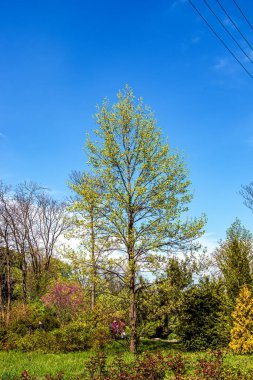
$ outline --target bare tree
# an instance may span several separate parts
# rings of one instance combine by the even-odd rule
[[[5,250],[5,262],[8,257],[7,253],[12,249],[17,252],[19,268],[22,274],[23,303],[27,303],[28,295],[27,283],[28,269],[32,270],[36,286],[36,292],[39,293],[40,289],[41,276],[49,270],[50,263],[57,241],[60,236],[68,227],[68,222],[65,216],[65,204],[54,200],[45,189],[33,182],[25,182],[16,186],[12,193],[12,189],[1,184],[0,191],[1,225],[1,237],[4,242]]]
[[[252,212],[253,210],[253,182],[252,182],[249,184],[241,187],[240,195],[244,198],[244,202],[245,206],[249,208]]]
[[[11,264],[12,259],[11,254],[12,250],[11,231],[8,215],[7,209],[7,205],[8,195],[10,188],[6,186],[0,181],[0,304],[2,319],[5,320],[5,306],[6,308],[6,323],[8,324],[10,316],[11,304]],[[5,287],[6,283],[6,306],[5,304],[3,294],[3,290]]]

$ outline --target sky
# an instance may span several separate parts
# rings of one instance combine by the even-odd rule
[[[26,1],[15,0],[7,2],[1,1],[0,28],[0,180],[13,185],[23,181],[34,181],[49,188],[57,199],[64,199],[69,193],[66,183],[72,170],[84,170],[87,160],[84,152],[85,134],[95,127],[93,115],[105,96],[115,103],[117,92],[127,84],[133,88],[136,97],[143,97],[145,103],[153,109],[158,124],[172,149],[178,149],[184,156],[194,196],[190,209],[190,216],[207,215],[208,220],[202,242],[212,250],[220,239],[224,239],[228,229],[237,216],[246,228],[253,232],[253,215],[243,204],[243,200],[239,193],[242,185],[246,185],[253,181],[253,109],[252,105],[253,79],[239,64],[196,12],[187,0],[130,0],[124,1],[46,0]],[[253,64],[241,51],[201,0],[193,0],[196,6],[229,48],[253,77]],[[246,22],[232,0],[222,0],[223,5],[247,40],[253,45],[253,30]],[[208,0],[217,15],[247,53],[253,60],[253,52],[236,30],[215,0]],[[236,0],[248,18],[253,24],[253,2],[249,0]]]

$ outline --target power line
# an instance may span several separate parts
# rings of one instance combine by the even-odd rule
[[[248,59],[252,64],[253,62],[253,61],[250,57],[244,50],[238,42],[234,37],[227,27],[225,26],[221,20],[217,15],[209,4],[207,0],[203,0],[206,5],[208,8],[212,13],[221,25],[223,28],[229,35],[239,48],[242,52]]]
[[[208,26],[214,34],[220,41],[223,45],[230,53],[233,57],[244,70],[253,80],[253,76],[247,69],[240,61],[235,55],[224,41],[217,33],[214,29],[205,18],[197,8],[192,1],[193,0],[188,0],[188,1],[194,9],[203,20]]]
[[[253,30],[253,26],[252,25],[248,19],[245,15],[244,13],[238,4],[235,0],[232,0],[242,15],[252,30]]]
[[[251,44],[245,36],[240,30],[237,26],[236,24],[230,16],[220,1],[221,0],[216,0],[221,8],[228,18],[238,32],[248,45],[251,50],[253,51],[253,48]]]

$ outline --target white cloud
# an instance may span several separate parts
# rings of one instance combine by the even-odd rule
[[[217,237],[216,239],[213,233],[205,233],[199,240],[202,246],[206,248],[208,254],[210,254],[214,251],[218,244]]]

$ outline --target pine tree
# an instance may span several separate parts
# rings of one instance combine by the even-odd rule
[[[233,322],[233,327],[231,331],[231,340],[229,346],[234,352],[242,354],[247,353],[253,353],[253,300],[252,295],[250,291],[246,285],[241,290],[237,299],[235,308],[232,314]]]

